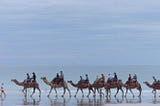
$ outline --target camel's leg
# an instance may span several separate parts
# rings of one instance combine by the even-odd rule
[[[80,89],[82,93],[82,97],[84,97],[83,89],[82,88]]]
[[[131,89],[129,89],[133,97],[134,97],[134,94]]]
[[[111,97],[111,90],[109,88],[109,94],[110,92],[109,97]]]
[[[142,90],[141,85],[138,89],[139,91],[139,96],[138,97],[142,96],[141,95]]]
[[[109,94],[109,89],[106,89],[106,97],[109,97],[108,92]]]
[[[96,90],[98,89],[94,88],[94,93],[93,97],[95,97],[96,93]]]
[[[100,88],[100,95],[103,96],[104,96],[104,93],[102,92],[102,88]]]
[[[57,91],[55,87],[54,89],[56,94],[56,98],[58,96],[57,93]]]
[[[128,88],[126,88],[126,92],[124,96],[126,97],[128,92]]]
[[[71,97],[71,93],[69,88],[68,87],[67,85],[66,89],[68,90],[69,94],[70,98]]]
[[[29,96],[32,97],[35,92],[35,89],[37,88],[33,88],[33,91],[31,95]]]
[[[22,89],[22,91],[25,95],[24,89]]]
[[[23,92],[25,97],[27,96],[27,89],[25,88],[23,88],[22,91]]]
[[[115,95],[113,96],[116,97],[119,91],[119,88],[117,88],[117,91]]]
[[[89,92],[87,96],[88,98],[91,92],[89,87],[88,91],[89,89]]]
[[[124,92],[122,88],[120,88],[120,89],[122,93],[122,98],[124,96]]]
[[[90,89],[93,93],[94,95],[94,91],[95,92],[93,88],[90,88]]]
[[[154,98],[156,98],[156,90],[154,90]]]
[[[62,96],[63,98],[66,91],[66,88],[64,86],[64,91]]]
[[[89,94],[87,96],[88,98],[91,92],[92,91],[94,95],[94,91],[92,87],[87,88],[89,89]]]
[[[51,87],[48,95],[47,94],[47,98],[48,96],[49,98],[52,91],[53,87]]]
[[[37,88],[39,92],[39,97],[41,97],[41,91],[39,87],[37,87]]]
[[[76,97],[77,94],[79,90],[79,89],[78,87],[76,93],[74,97]]]

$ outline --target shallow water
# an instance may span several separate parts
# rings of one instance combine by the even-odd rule
[[[73,97],[65,96],[64,98],[60,97],[61,96],[55,97],[53,94],[49,99],[43,92],[41,97],[40,99],[36,93],[33,97],[29,97],[29,95],[25,98],[21,93],[20,91],[16,92],[8,92],[8,94],[6,98],[1,98],[0,101],[0,106],[34,106],[32,105],[41,106],[103,106],[109,104],[159,104],[160,102],[160,97],[154,98],[150,95],[150,93],[144,95],[140,98],[138,97],[134,97],[134,98],[130,96],[130,95],[125,98],[122,98],[120,95],[115,98],[116,97],[111,96],[111,98],[107,98],[103,96],[101,97],[97,96],[94,98],[93,99],[92,94],[89,98],[85,97],[82,97],[81,94],[77,95],[77,97],[76,98],[72,96]]]
[[[22,67],[1,67],[1,74],[0,81],[4,83],[4,88],[7,94],[7,98],[1,100],[1,104],[2,106],[6,106],[12,104],[14,105],[12,106],[19,105],[38,105],[42,106],[46,105],[57,106],[61,105],[66,106],[73,106],[77,105],[78,106],[83,104],[84,105],[98,105],[126,103],[151,103],[155,104],[160,103],[160,99],[158,96],[155,100],[152,93],[150,92],[153,90],[147,87],[143,84],[143,81],[148,81],[152,84],[152,76],[155,76],[157,79],[160,78],[160,66],[96,66],[92,66],[72,67],[68,67],[70,66],[64,67],[54,67],[50,66],[44,67],[40,66],[35,67],[35,66],[30,67],[24,66],[25,67],[20,66]],[[96,98],[92,98],[93,94],[90,95],[90,98],[82,98],[81,95],[82,95],[80,91],[78,93],[76,98],[73,97],[76,91],[76,88],[75,88],[70,85],[69,86],[70,91],[71,89],[72,98],[69,98],[69,96],[67,92],[65,96],[66,97],[62,98],[60,96],[63,92],[63,88],[57,89],[58,94],[58,98],[55,97],[55,93],[56,92],[52,91],[50,99],[48,98],[47,97],[50,87],[43,82],[40,78],[40,77],[45,76],[47,77],[49,81],[53,79],[60,70],[63,70],[65,76],[65,80],[73,80],[74,83],[78,82],[79,78],[80,74],[81,75],[85,78],[85,74],[89,75],[90,82],[93,83],[96,78],[97,75],[101,75],[102,72],[106,77],[107,78],[108,73],[113,74],[115,71],[117,74],[119,79],[122,79],[123,83],[127,80],[128,74],[132,74],[136,73],[138,77],[138,81],[141,83],[143,91],[142,92],[142,98],[137,98],[138,94],[137,90],[132,90],[135,94],[135,98],[132,98],[132,96],[129,92],[126,99],[121,97],[121,91],[116,98],[113,97],[116,91],[115,89],[111,90],[112,94],[110,99],[109,97],[108,99],[104,97],[100,98],[99,96],[96,96]],[[14,83],[10,80],[15,78],[20,81],[24,80],[26,76],[26,72],[32,74],[32,72],[35,72],[37,76],[37,81],[40,85],[40,89],[42,90],[42,95],[40,100],[38,97],[38,93],[37,90],[35,94],[32,99],[29,96],[26,100],[21,92],[22,88],[14,84]],[[85,97],[88,93],[88,90],[84,90]],[[29,92],[28,96],[31,94],[32,90],[28,90]],[[105,93],[104,89],[103,92]]]

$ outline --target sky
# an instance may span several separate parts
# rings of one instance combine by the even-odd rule
[[[152,1],[148,0],[88,0],[1,0],[0,3],[0,66],[29,65],[51,65],[55,66],[62,65],[67,65],[71,66],[80,65],[160,65],[160,1],[156,0]]]

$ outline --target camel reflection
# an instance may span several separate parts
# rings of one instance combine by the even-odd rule
[[[125,98],[127,104],[128,103],[132,104],[141,103],[142,102],[141,97],[135,98],[134,97],[129,99]]]
[[[122,98],[114,97],[112,100],[111,97],[107,97],[106,100],[106,104],[114,104],[123,103],[124,99],[122,96]]]
[[[160,104],[160,99],[156,98],[155,97],[152,101],[153,104]]]
[[[105,100],[101,97],[97,99],[95,98],[84,98],[78,99],[77,97],[77,106],[100,106],[104,105],[104,101],[102,100]]]
[[[67,106],[71,98],[65,99],[67,98],[58,98],[58,97],[54,99],[49,98],[50,102],[51,102],[51,106]]]
[[[23,100],[23,105],[39,105],[40,101],[40,98],[36,99],[32,97],[30,98],[25,97]]]

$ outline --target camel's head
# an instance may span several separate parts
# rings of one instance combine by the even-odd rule
[[[17,80],[15,79],[11,79],[11,81],[15,82]]]
[[[149,83],[146,81],[142,83],[147,84]]]
[[[46,80],[46,77],[41,77],[42,80]]]
[[[73,82],[70,80],[66,82],[71,83]]]

